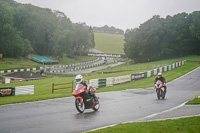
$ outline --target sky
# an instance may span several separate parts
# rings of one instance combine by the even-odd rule
[[[101,27],[105,25],[112,26],[122,29],[122,30],[138,28],[141,24],[145,22],[151,18],[155,15],[159,15],[163,18],[166,18],[167,15],[173,16],[173,15],[184,12],[188,13],[192,13],[194,11],[200,11],[200,0],[15,0],[16,2],[23,3],[27,3],[44,8],[49,8],[53,10],[58,10],[65,13],[66,16],[74,23],[81,23],[85,22],[88,26],[92,26]]]

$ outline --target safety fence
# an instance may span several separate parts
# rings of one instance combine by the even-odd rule
[[[97,79],[91,79],[89,82],[90,85],[94,87],[99,88],[108,86],[112,86],[118,84],[129,82],[135,80],[139,80],[143,78],[146,78],[151,77],[158,74],[160,72],[164,72],[169,71],[185,64],[185,61],[181,61],[179,62],[173,63],[173,64],[162,67],[157,68],[150,70],[146,72],[143,72],[135,74],[125,75],[126,76],[113,77]]]
[[[31,71],[40,70],[41,67],[37,67],[35,68],[29,68],[19,69],[5,70],[0,70],[0,73],[5,73],[18,72]]]
[[[72,82],[64,83],[60,83],[58,84],[52,83],[52,92],[53,94],[55,90],[66,89],[72,88],[71,89],[73,88],[73,80]]]
[[[12,87],[8,87],[0,88],[0,97],[9,96],[19,95],[30,94],[34,94],[34,85],[29,85],[27,86],[22,86]]]
[[[63,66],[57,67],[53,66],[51,67],[47,67],[45,72],[49,74],[54,73],[62,73],[75,71],[89,68],[102,65],[103,63],[104,62],[90,65],[89,64],[84,66],[77,66],[74,64],[73,64],[69,66]]]

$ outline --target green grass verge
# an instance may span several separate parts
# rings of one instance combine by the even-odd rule
[[[186,103],[187,104],[194,104],[192,105],[196,104],[200,104],[200,98],[195,98],[191,100]]]
[[[134,123],[122,124],[116,125],[116,126],[98,130],[89,132],[90,133],[199,133],[200,129],[200,125],[199,123],[200,119],[200,115],[196,117],[184,118],[172,120],[157,121],[147,122],[142,122]]]
[[[51,93],[52,87],[52,83],[59,83],[72,82],[73,79],[74,81],[74,77],[56,77],[48,76],[48,78],[40,80],[29,81],[27,82],[22,82],[7,84],[0,84],[0,87],[12,87],[30,85],[34,85],[35,90],[34,95],[22,95],[16,96],[4,97],[0,98],[0,105],[6,104],[17,103],[23,102],[34,101],[64,97],[72,96],[71,91],[71,89],[60,90],[56,90],[54,94]],[[98,92],[113,91],[118,91],[126,89],[137,88],[141,88],[152,87],[155,77],[150,77],[152,78],[141,79],[143,80],[134,81],[124,84],[117,85],[109,87],[100,88],[96,91]],[[168,82],[183,75],[199,66],[200,65],[196,62],[186,62],[186,64],[173,70],[163,73],[163,76],[166,78],[167,82]],[[87,80],[98,78],[104,78],[116,76],[121,76],[125,74],[131,74],[135,71],[131,71],[127,73],[125,72],[114,73],[108,74],[100,74],[96,73],[88,74],[90,75],[83,77]],[[152,66],[152,64],[167,64],[171,64],[173,60],[167,60],[163,61],[160,61],[152,63],[153,62],[137,64],[136,63],[137,67],[144,68],[149,65],[150,66]],[[193,56],[191,57],[185,57],[188,59],[196,61],[196,60],[200,60],[200,56]],[[122,70],[127,69],[127,67],[134,67],[134,65],[128,65],[128,64],[124,66],[125,68],[121,67]],[[149,67],[149,70],[153,68]],[[117,67],[116,70],[118,70]]]
[[[122,35],[109,34],[101,33],[94,33],[95,37],[95,49],[97,49],[105,53],[120,54],[124,54],[123,48],[124,46],[124,36]]]
[[[4,59],[0,59],[0,70],[16,69],[25,68],[33,68],[41,65],[32,61],[27,58],[2,58]]]
[[[72,58],[64,57],[59,59],[59,64],[62,65],[73,64],[83,62],[91,61],[96,59],[98,57],[84,56],[79,56]]]

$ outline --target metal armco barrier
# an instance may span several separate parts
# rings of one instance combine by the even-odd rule
[[[144,78],[145,73],[139,73],[135,74],[132,74],[131,76],[131,80],[139,80],[143,78]]]
[[[41,67],[38,67],[34,68],[30,68],[20,69],[6,70],[0,70],[0,73],[4,73],[15,72],[21,72],[26,71],[30,71],[34,70],[32,71],[36,70],[40,70]]]
[[[8,96],[12,96],[15,95],[15,88],[11,87],[7,87],[3,88],[0,88],[0,97]]]
[[[73,81],[71,82],[66,83],[54,84],[53,82],[52,87],[52,93],[54,93],[54,90],[65,89],[71,88],[72,90],[73,86]],[[71,85],[71,86],[70,87],[70,85]],[[60,87],[57,87],[58,86]]]

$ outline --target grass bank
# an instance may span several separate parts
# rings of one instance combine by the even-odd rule
[[[200,129],[200,123],[199,125],[200,117],[200,116],[196,117],[184,118],[173,120],[156,121],[148,122],[129,123],[127,124],[120,124],[116,126],[98,130],[89,132],[87,133],[135,133],[133,132],[138,133],[199,133]]]
[[[186,103],[186,104],[190,104],[194,105],[198,104],[199,106],[200,102],[200,98],[195,98],[191,100]]]
[[[43,65],[41,64],[39,64],[30,60],[29,58],[24,58],[20,57],[22,58],[6,58],[0,59],[0,70],[16,69],[27,68],[33,68],[38,67]],[[78,56],[74,58],[72,58],[64,57],[59,59],[59,64],[57,65],[62,65],[73,64],[83,62],[91,61],[95,59],[96,59],[96,57],[82,56]]]
[[[95,49],[97,49],[105,53],[120,54],[124,54],[123,48],[124,46],[124,36],[122,35],[109,34],[101,33],[94,33],[95,37]]]
[[[16,69],[25,68],[33,68],[41,65],[39,64],[34,62],[27,58],[2,58],[4,59],[0,59],[0,70]]]

